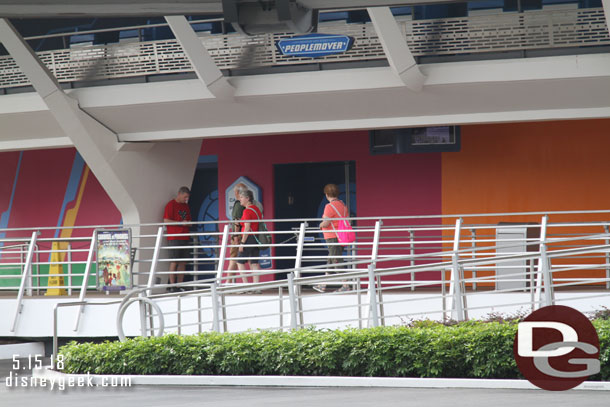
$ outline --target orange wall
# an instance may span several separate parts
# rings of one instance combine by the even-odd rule
[[[447,214],[604,209],[610,209],[610,120],[586,120],[580,121],[565,121],[462,126],[461,153],[442,153],[442,212]]]
[[[550,211],[596,210],[610,209],[610,120],[586,120],[580,121],[565,121],[462,126],[461,153],[442,153],[442,214],[454,214]],[[528,216],[519,216],[501,219],[493,216],[464,219],[465,224],[485,223],[493,224],[501,220],[519,222],[531,221],[540,223],[542,215]],[[549,222],[574,221],[610,221],[610,214],[589,214],[585,215],[550,215]],[[578,272],[572,271],[562,272],[559,277],[569,278],[585,274],[590,277],[603,277],[605,272],[600,269]],[[589,264],[604,262],[600,259],[562,259],[557,263],[566,264],[577,262]],[[565,230],[561,228],[549,228],[549,236],[565,233],[574,233],[575,229]],[[583,233],[603,233],[603,228],[581,228]],[[470,233],[467,229],[462,235],[462,239],[469,239]],[[577,245],[585,242],[572,242]],[[484,272],[479,275],[491,275]]]

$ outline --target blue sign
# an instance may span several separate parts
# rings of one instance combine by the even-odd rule
[[[345,35],[323,34],[309,34],[302,36],[288,38],[277,41],[277,46],[279,50],[283,55],[301,57],[308,57],[315,58],[345,52],[349,50],[353,44],[354,38]]]
[[[237,200],[235,193],[235,187],[239,184],[243,184],[245,187],[253,192],[254,200],[262,204],[262,193],[260,187],[245,176],[241,176],[232,183],[225,191],[225,215],[227,219],[231,219],[233,205]],[[262,206],[259,206],[260,209],[263,210]]]

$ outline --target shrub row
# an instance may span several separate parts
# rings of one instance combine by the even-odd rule
[[[382,327],[369,329],[327,330],[308,329],[288,332],[211,333],[189,336],[167,335],[162,337],[129,339],[125,342],[81,343],[72,342],[61,348],[65,363],[64,373],[120,374],[221,375],[299,375],[405,377],[521,378],[513,356],[513,342],[517,327],[516,322],[466,322],[451,326],[428,322],[419,322],[410,327]],[[610,380],[610,320],[593,321],[600,338],[602,372],[593,379]]]

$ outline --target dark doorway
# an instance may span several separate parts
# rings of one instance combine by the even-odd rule
[[[219,217],[218,196],[218,168],[216,156],[201,156],[194,176],[189,204],[193,221],[218,221]],[[210,270],[210,274],[196,274],[192,276],[197,279],[211,278],[215,276],[216,262],[209,259],[216,257],[215,249],[198,249],[194,257],[194,264],[187,266],[187,270],[204,271]],[[203,233],[213,233],[218,231],[218,224],[203,224],[196,227],[192,232]],[[216,245],[218,240],[217,236],[203,235],[197,237],[197,245]],[[185,281],[191,279],[186,274]]]
[[[350,208],[350,216],[356,216],[356,196],[355,161],[342,161],[340,162],[306,163],[296,164],[278,164],[274,166],[275,196],[274,206],[275,210],[274,218],[279,219],[320,218],[327,202],[323,192],[325,184],[333,183],[339,185],[340,197]],[[306,259],[308,256],[327,255],[326,247],[315,250],[311,249],[304,251],[303,266],[308,266],[322,263]],[[276,230],[298,230],[300,222],[278,222],[274,224]],[[276,247],[275,256],[296,256],[296,247]],[[294,267],[294,260],[276,260],[276,269],[288,269]],[[322,233],[311,233],[307,237],[322,241]],[[283,273],[278,273],[275,278],[282,279],[287,276]],[[289,235],[285,235],[280,240],[290,239]],[[291,243],[296,242],[296,238],[292,237]],[[317,225],[310,225],[310,227],[317,227]]]

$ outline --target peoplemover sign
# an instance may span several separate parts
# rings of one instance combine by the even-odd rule
[[[354,38],[345,35],[323,34],[310,34],[308,35],[288,38],[277,41],[277,47],[282,54],[288,56],[316,58],[348,51],[353,44]]]

